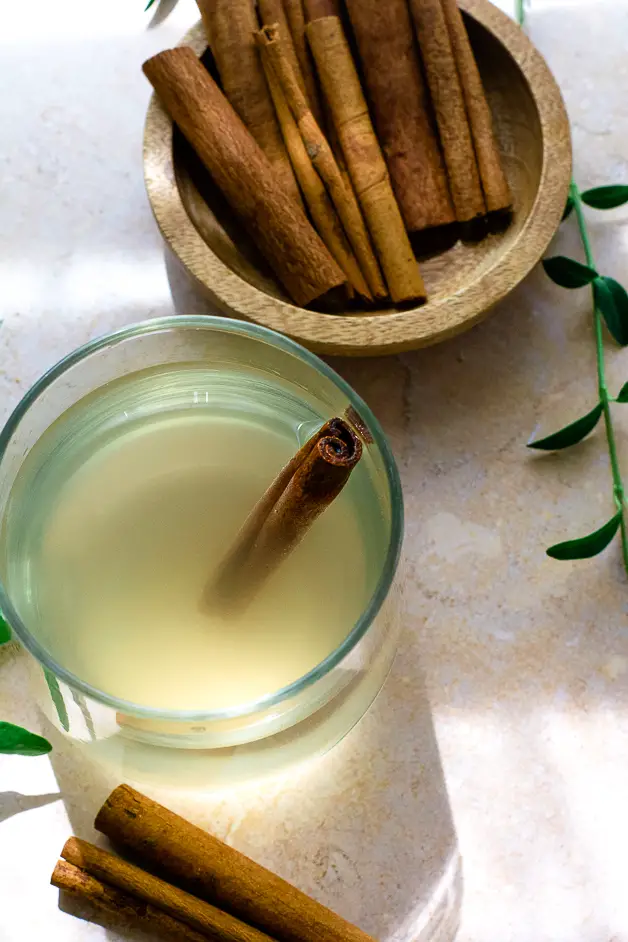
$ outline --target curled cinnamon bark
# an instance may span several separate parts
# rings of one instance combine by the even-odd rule
[[[144,867],[202,900],[206,900],[266,933],[279,942],[375,942],[371,937],[276,875],[212,835],[195,826],[127,785],[121,785],[112,792],[96,818],[95,827],[118,845],[128,849]]]
[[[408,230],[418,231],[454,223],[455,216],[449,193],[447,175],[431,113],[429,98],[422,75],[410,14],[405,0],[347,0],[347,9],[357,44],[373,114],[374,122],[391,177],[393,188]]]
[[[69,895],[87,902],[99,912],[104,913],[125,928],[137,928],[158,937],[179,942],[207,942],[207,936],[193,929],[188,925],[172,917],[157,907],[146,903],[105,883],[65,860],[59,860],[51,877],[51,884]]]
[[[426,296],[425,288],[391,184],[387,167],[371,122],[368,109],[340,18],[331,16],[310,21],[306,30],[322,86],[355,190],[363,212],[392,298],[394,302],[424,301]]]
[[[482,81],[457,0],[442,0],[443,8],[462,88],[484,196],[488,213],[507,214],[512,206],[512,198],[502,165],[501,159],[494,133],[491,112]]]
[[[282,138],[254,40],[254,33],[258,26],[254,0],[197,0],[210,46],[217,66],[224,93],[238,115],[247,127],[272,164],[278,181],[296,200],[300,199],[298,188]]]
[[[308,440],[279,474],[251,512],[236,538],[234,545],[206,589],[205,602],[211,605],[219,604],[229,610],[245,606],[261,585],[299,543],[315,521],[341,492],[362,455],[361,441],[348,423],[340,418],[333,418]]]
[[[441,0],[410,0],[410,6],[422,59],[434,109],[449,181],[449,186],[457,220],[462,223],[469,223],[485,214],[486,207],[459,75],[445,14]]]
[[[363,217],[352,188],[348,185],[329,144],[313,115],[292,68],[277,25],[262,28],[258,36],[258,42],[263,46],[266,60],[273,69],[286,101],[291,111],[313,165],[326,186],[337,213],[343,225],[371,294],[376,298],[384,298],[387,293],[378,262],[375,256]]]
[[[323,241],[345,274],[352,289],[369,301],[373,299],[331,200],[321,178],[317,172],[303,140],[300,131],[272,65],[267,35],[263,30],[257,34],[263,66],[288,153],[313,222]]]
[[[304,81],[308,100],[317,123],[322,126],[322,116],[318,86],[315,75],[315,71],[305,33],[305,12],[302,0],[283,0],[283,5],[293,43]]]
[[[170,116],[190,143],[241,220],[290,296],[298,305],[305,305],[346,281],[344,274],[335,261],[295,200],[278,181],[270,163],[200,61],[189,47],[178,47],[161,53],[144,62],[143,69]]]
[[[130,896],[148,908],[155,907],[172,919],[184,924],[215,942],[273,942],[267,935],[237,919],[233,916],[128,862],[109,852],[73,836],[66,843],[61,854],[67,863],[82,870],[93,878]],[[73,875],[80,886],[80,881]]]

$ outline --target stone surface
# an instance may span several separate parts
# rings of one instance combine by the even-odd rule
[[[421,692],[415,677],[415,655],[420,650],[465,867],[462,942],[622,939],[628,934],[624,860],[628,843],[628,735],[628,595],[616,545],[591,562],[558,563],[543,555],[547,544],[592,530],[612,513],[608,463],[600,429],[580,448],[558,456],[532,456],[523,446],[532,434],[548,431],[591,408],[597,396],[588,292],[564,292],[536,271],[480,328],[439,348],[397,358],[334,363],[372,405],[387,429],[400,461],[406,497],[409,614],[402,657],[375,712],[321,766],[301,773],[310,784],[298,812],[279,788],[266,796],[275,811],[238,819],[234,805],[213,819],[215,828],[262,857],[269,852],[281,871],[347,909],[347,914],[388,939],[403,909],[411,911],[411,857],[396,858],[398,840],[406,840],[413,793],[391,758],[388,801],[390,821],[358,846],[355,836],[340,836],[319,862],[320,883],[303,864],[305,840],[296,837],[295,821],[317,821],[315,778],[345,760],[364,765],[359,753],[387,702],[402,722],[384,730],[404,761],[412,761],[411,720]],[[0,419],[44,368],[92,336],[138,319],[204,309],[171,259],[165,268],[162,248],[144,196],[141,174],[141,123],[149,92],[138,66],[150,53],[173,43],[196,17],[192,0],[181,0],[169,18],[149,30],[140,0],[112,0],[96,5],[79,0],[33,1],[4,10],[0,72],[3,120],[0,278]],[[89,928],[57,910],[56,893],[46,886],[59,849],[73,827],[89,837],[89,818],[105,790],[64,752],[53,759],[0,759],[0,940],[102,938],[105,930]],[[583,187],[628,180],[628,107],[626,97],[628,6],[604,0],[533,0],[528,31],[555,70],[572,118],[578,182]],[[628,208],[606,214],[589,212],[594,250],[604,272],[628,281]],[[5,649],[0,659],[0,716],[36,726],[38,716],[25,698],[23,657]],[[608,344],[608,373],[613,390],[628,379],[626,355]],[[580,251],[573,223],[565,224],[551,251],[568,254]],[[628,413],[615,408],[621,456],[628,470]],[[403,903],[391,922],[385,908],[391,894]],[[362,854],[365,870],[346,864]],[[375,787],[367,801],[382,800]]]

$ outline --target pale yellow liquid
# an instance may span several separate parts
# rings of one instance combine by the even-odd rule
[[[372,591],[365,561],[364,541],[350,487],[316,522],[300,545],[263,587],[250,606],[238,617],[205,611],[200,604],[205,584],[222,559],[250,508],[307,435],[290,424],[260,422],[243,411],[215,416],[210,408],[152,415],[128,427],[123,423],[87,455],[47,485],[45,502],[35,494],[31,512],[37,517],[36,537],[28,540],[28,590],[24,592],[23,617],[37,618],[37,636],[58,663],[99,690],[135,704],[168,710],[218,710],[248,703],[295,682],[327,657],[352,629]],[[52,464],[49,443],[42,442],[40,456]],[[32,475],[38,454],[29,459]]]

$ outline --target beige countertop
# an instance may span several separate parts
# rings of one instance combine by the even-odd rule
[[[347,782],[348,768],[365,770],[367,740],[390,764],[420,762],[415,739],[420,692],[414,673],[419,657],[424,670],[464,865],[463,942],[617,941],[628,936],[625,858],[628,841],[628,591],[616,544],[594,560],[562,564],[544,556],[546,545],[592,530],[612,513],[608,463],[601,428],[581,447],[557,456],[534,457],[524,447],[532,433],[552,430],[591,408],[597,394],[588,291],[564,292],[537,270],[484,323],[468,334],[432,350],[385,359],[333,363],[374,408],[390,436],[401,467],[407,509],[408,611],[402,655],[375,710],[342,747],[287,787],[273,785],[254,805],[235,798],[204,820],[385,938],[396,938],[411,895],[412,849],[422,841],[421,796],[412,796],[412,784],[376,767],[368,788],[349,793],[354,822],[344,823],[323,781]],[[2,203],[0,209],[0,420],[43,369],[90,337],[146,317],[205,310],[163,250],[144,195],[140,159],[142,119],[150,91],[138,68],[147,55],[176,41],[195,18],[193,0],[182,0],[167,20],[149,31],[141,1],[32,0],[4,10],[0,81],[3,87]],[[89,838],[89,819],[107,787],[61,749],[53,760],[0,757],[0,940],[115,938],[58,910],[56,892],[45,885],[56,855],[73,827]],[[532,0],[527,29],[556,73],[572,118],[576,177],[582,187],[628,180],[628,3],[611,0]],[[628,208],[604,214],[587,211],[595,253],[602,271],[628,283]],[[6,648],[0,656],[0,717],[35,725],[38,716],[26,698],[24,656]],[[628,380],[628,357],[608,344],[608,370],[613,390]],[[566,223],[553,244],[555,254],[579,252],[574,223]],[[628,410],[616,406],[620,451],[628,477]],[[375,809],[385,810],[387,822],[367,832],[361,847],[354,828]],[[304,775],[323,804],[293,799]]]

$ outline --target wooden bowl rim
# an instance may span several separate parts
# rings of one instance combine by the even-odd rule
[[[154,93],[151,99],[145,123],[143,155],[145,182],[149,200],[160,231],[186,269],[211,295],[216,306],[227,316],[239,316],[288,335],[315,352],[357,356],[389,354],[431,345],[460,333],[477,323],[527,275],[543,255],[562,218],[571,176],[571,147],[569,123],[561,92],[546,62],[520,27],[507,15],[487,0],[459,0],[460,8],[490,32],[513,58],[526,82],[538,112],[542,142],[542,162],[539,186],[526,222],[512,243],[472,282],[453,294],[405,311],[348,316],[324,314],[304,309],[259,290],[227,266],[203,240],[185,210],[177,185],[173,160],[172,122]],[[184,35],[179,45],[189,45],[201,56],[207,44],[201,20]]]

